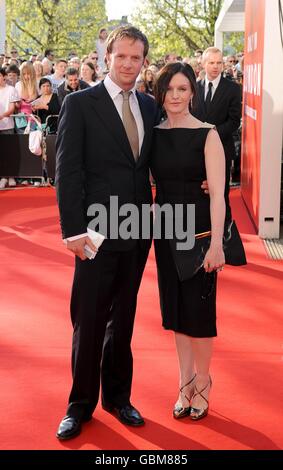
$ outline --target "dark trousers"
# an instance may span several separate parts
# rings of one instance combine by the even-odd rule
[[[131,390],[133,362],[131,348],[131,343],[136,307],[137,295],[148,254],[149,246],[145,249],[137,243],[136,247],[130,251],[118,252],[99,251],[95,259],[82,261],[76,256],[76,262],[71,302],[71,317],[74,330],[73,334],[72,361],[73,384],[69,399],[68,415],[91,415],[98,402],[101,376],[102,402],[107,405],[115,405],[122,406],[129,403]]]

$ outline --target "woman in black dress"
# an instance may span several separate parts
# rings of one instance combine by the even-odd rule
[[[49,79],[44,77],[40,79],[39,86],[41,96],[36,100],[32,104],[33,112],[37,112],[36,113],[40,119],[42,124],[45,124],[49,116],[55,116],[48,119],[49,134],[53,134],[57,132],[57,119],[56,115],[59,115],[60,107],[57,94],[52,92],[52,85]]]
[[[178,399],[173,410],[173,416],[178,419],[188,415],[193,421],[207,416],[209,394],[212,382],[209,373],[212,351],[213,338],[216,334],[216,272],[223,268],[225,261],[222,243],[225,214],[224,190],[225,182],[225,159],[223,147],[218,134],[211,125],[201,122],[190,114],[189,109],[192,98],[196,91],[195,76],[192,68],[188,64],[174,63],[165,66],[160,72],[156,82],[155,95],[158,104],[162,106],[168,118],[154,129],[151,169],[156,185],[156,203],[160,205],[166,204],[183,204],[184,214],[187,204],[195,204],[195,234],[211,231],[211,243],[204,260],[203,267],[190,279],[180,281],[176,267],[172,243],[163,236],[154,242],[157,266],[161,309],[164,329],[174,330],[180,368],[180,391]],[[207,179],[209,188],[209,195],[205,194],[200,185]]]

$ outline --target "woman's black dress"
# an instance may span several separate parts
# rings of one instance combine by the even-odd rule
[[[38,115],[40,119],[42,124],[46,123],[48,116],[53,115],[59,115],[60,109],[60,107],[57,94],[53,93],[51,98],[48,104],[48,110],[44,109],[41,109],[37,110],[37,115]],[[59,120],[55,117],[53,117],[48,120],[49,134],[53,134],[57,132],[57,120]]]
[[[155,202],[161,206],[166,203],[175,204],[195,204],[195,233],[200,233],[211,229],[210,217],[210,198],[201,187],[202,182],[206,179],[204,148],[209,128],[176,128],[168,129],[154,128],[153,145],[151,159],[151,169],[156,185],[156,197]],[[216,326],[216,287],[217,275],[209,276],[202,267],[193,278],[180,282],[176,269],[169,241],[163,238],[154,240],[155,251],[157,266],[161,309],[164,329],[168,329],[194,337],[212,337],[217,335]]]

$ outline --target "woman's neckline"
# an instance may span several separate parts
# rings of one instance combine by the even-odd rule
[[[213,127],[206,126],[203,126],[199,127],[176,127],[168,128],[160,127],[156,127],[153,129],[164,130],[191,130],[208,129],[213,129]]]

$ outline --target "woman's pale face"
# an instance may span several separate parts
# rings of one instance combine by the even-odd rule
[[[190,100],[193,95],[190,82],[186,76],[182,73],[178,73],[174,75],[169,83],[167,91],[165,96],[164,107],[165,111],[170,113],[179,114],[184,114],[188,113],[189,104]]]
[[[81,75],[84,80],[91,81],[92,79],[93,72],[91,68],[86,64],[83,64],[81,68]]]
[[[153,79],[153,74],[151,70],[147,70],[145,76],[146,80],[148,81],[152,81]]]
[[[41,77],[42,75],[42,68],[39,64],[35,64],[33,65],[36,75],[36,77]]]
[[[31,79],[31,75],[29,71],[27,70],[25,70],[22,74],[22,75],[24,79],[25,80],[27,81]]]

